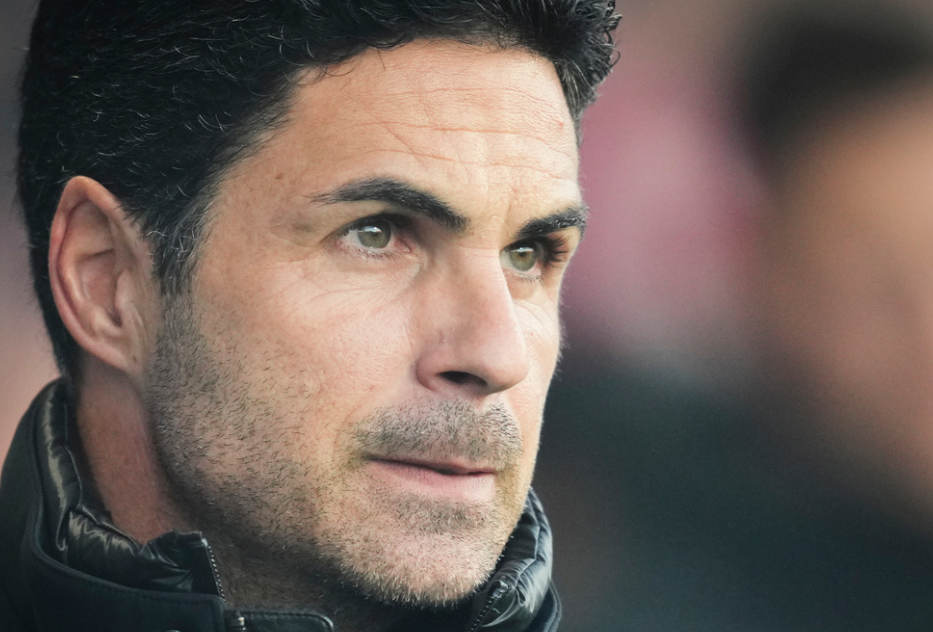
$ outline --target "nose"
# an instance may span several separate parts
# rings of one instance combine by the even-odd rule
[[[477,398],[506,390],[523,381],[530,371],[529,347],[506,279],[497,254],[493,256],[466,255],[464,262],[433,280],[425,302],[418,308],[422,347],[417,355],[416,371],[419,382],[435,392]]]

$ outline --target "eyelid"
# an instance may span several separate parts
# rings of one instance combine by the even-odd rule
[[[550,265],[561,263],[567,260],[570,251],[568,238],[559,233],[547,233],[536,236],[520,240],[510,245],[509,247],[515,247],[528,244],[533,245],[538,245],[542,250],[545,260],[545,264]]]
[[[392,211],[382,211],[358,218],[345,225],[335,233],[335,247],[346,239],[351,232],[365,226],[378,222],[388,222],[392,228],[392,232],[390,244],[396,244],[382,249],[373,249],[354,244],[343,244],[340,248],[349,251],[353,254],[372,259],[384,259],[400,255],[410,251],[410,244],[406,243],[405,233],[414,222],[413,218],[405,214]]]
[[[538,282],[545,276],[548,271],[561,267],[569,260],[570,249],[568,243],[568,238],[559,233],[546,233],[521,239],[508,245],[503,251],[528,245],[534,246],[539,249],[542,257],[537,266],[538,272],[523,272],[511,269],[507,269],[510,274],[523,281]]]
[[[386,210],[376,213],[370,214],[352,221],[341,229],[341,234],[345,234],[354,229],[375,221],[388,221],[396,227],[402,229],[408,228],[414,221],[412,217],[406,214],[392,210]]]

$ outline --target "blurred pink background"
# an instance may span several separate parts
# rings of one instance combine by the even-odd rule
[[[0,122],[0,458],[5,455],[17,422],[40,387],[57,374],[36,303],[33,297],[27,261],[26,237],[19,216],[19,209],[14,206],[14,151],[17,119],[16,84],[34,4],[25,0],[5,0],[0,15]]]

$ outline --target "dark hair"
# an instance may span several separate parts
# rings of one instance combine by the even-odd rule
[[[906,81],[919,78],[933,69],[933,49],[926,33],[908,16],[893,12],[892,7],[868,6],[857,10],[847,9],[831,12],[824,9],[796,9],[793,13],[770,17],[752,37],[755,44],[747,54],[739,89],[740,99],[750,140],[767,172],[778,167],[795,138],[816,118],[853,102],[879,95]]]
[[[612,32],[619,19],[610,0],[42,0],[35,20],[22,85],[22,117],[19,135],[18,190],[29,233],[34,284],[60,368],[67,375],[75,371],[78,348],[61,321],[51,294],[47,263],[50,226],[65,182],[77,175],[92,177],[110,190],[151,240],[155,271],[164,294],[174,295],[187,289],[206,208],[222,173],[255,145],[258,135],[283,119],[297,74],[310,67],[322,69],[346,60],[368,48],[392,48],[422,37],[526,48],[552,61],[576,124],[613,63]]]

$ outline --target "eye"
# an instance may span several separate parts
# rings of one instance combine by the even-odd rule
[[[500,260],[504,268],[521,273],[526,274],[532,271],[536,268],[543,258],[544,253],[541,244],[534,242],[524,242],[511,245],[502,250],[500,256]]]
[[[383,218],[366,218],[349,227],[344,236],[352,245],[367,250],[384,250],[392,243],[395,228],[392,222]]]

